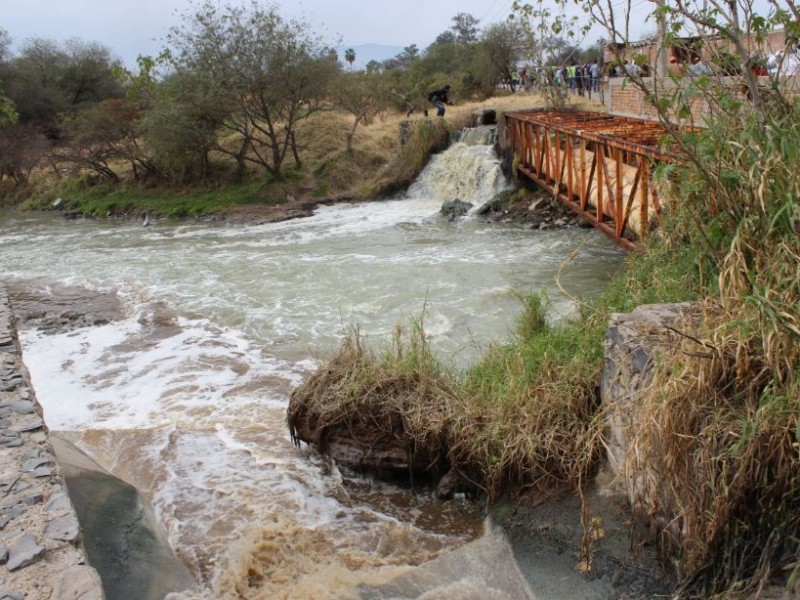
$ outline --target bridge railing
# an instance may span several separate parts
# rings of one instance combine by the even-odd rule
[[[658,142],[666,133],[658,123],[591,112],[570,110],[562,111],[543,111],[506,113],[507,140],[518,160],[518,171],[551,192],[569,207],[625,248],[635,249],[657,224],[661,211],[658,192],[651,176],[655,163],[674,159],[673,155],[659,149]]]

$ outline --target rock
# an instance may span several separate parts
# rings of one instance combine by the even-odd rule
[[[50,539],[64,541],[72,543],[76,542],[79,538],[80,534],[80,527],[77,518],[73,513],[64,517],[59,518],[52,521],[48,524],[45,530],[45,536]]]
[[[637,400],[641,392],[649,387],[652,381],[654,358],[675,343],[667,326],[678,326],[681,321],[693,318],[697,311],[692,303],[646,305],[636,308],[631,314],[615,314],[611,317],[604,344],[605,352],[604,366],[601,382],[601,400],[608,413],[609,433],[606,448],[614,482],[609,491],[627,494],[634,513],[651,514],[657,509],[649,505],[654,495],[648,485],[659,476],[643,465],[637,470],[638,475],[627,478],[623,471],[629,446],[645,415],[641,414]]]
[[[22,377],[18,376],[0,382],[0,392],[11,391],[22,385],[23,381]]]
[[[61,493],[54,494],[48,501],[46,505],[46,509],[51,512],[63,510],[70,510],[72,506],[68,497],[65,493]]]
[[[0,543],[0,564],[5,563],[8,558],[8,549],[5,543],[1,542]]]
[[[66,568],[61,572],[50,577],[49,582],[53,589],[53,597],[62,600],[101,600],[105,598],[100,577],[95,569],[86,565],[77,565]]]
[[[59,197],[60,198],[56,198],[52,204],[52,208],[57,209],[62,206],[63,202],[63,199]]]
[[[24,415],[31,414],[35,412],[35,406],[32,401],[26,400],[21,400],[8,405],[10,409],[18,414]]]
[[[43,465],[52,463],[52,459],[45,457],[40,457],[38,458],[33,458],[26,461],[22,466],[22,472],[30,472]]]
[[[457,218],[465,215],[473,208],[473,204],[457,199],[443,203],[439,213],[447,216],[451,221]]]
[[[0,600],[24,600],[24,595],[18,592],[10,590],[4,589],[0,589]]]
[[[21,433],[35,431],[42,428],[44,424],[43,420],[37,416],[15,426],[15,430]]]
[[[14,448],[22,446],[24,442],[21,438],[18,432],[14,431],[2,431],[0,434],[0,445],[9,448]]]
[[[30,472],[31,476],[35,478],[49,477],[53,475],[55,471],[50,467],[46,466],[38,467]]]
[[[31,565],[44,555],[45,551],[44,547],[38,545],[35,537],[31,534],[26,534],[10,549],[7,567],[11,572]]]
[[[11,521],[18,516],[22,515],[24,512],[23,508],[16,507],[0,512],[0,530],[3,530],[8,524]]]

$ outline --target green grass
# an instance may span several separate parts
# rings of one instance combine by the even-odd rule
[[[102,217],[109,215],[116,216],[137,216],[145,213],[169,217],[186,217],[213,214],[239,205],[277,205],[285,198],[282,188],[257,182],[228,185],[219,188],[186,190],[152,189],[135,187],[122,189],[109,184],[99,184],[88,187],[73,185],[59,191],[58,196],[64,198],[63,208],[67,210],[75,210],[87,216]],[[30,200],[22,207],[27,209],[48,208],[53,201],[39,198]]]

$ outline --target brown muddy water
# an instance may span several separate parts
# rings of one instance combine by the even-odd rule
[[[437,214],[442,201],[457,196],[478,204],[504,185],[489,147],[457,145],[438,157],[405,199],[325,208],[309,219],[246,227],[180,222],[68,221],[55,214],[0,213],[0,265],[19,318],[25,358],[47,423],[109,473],[136,488],[151,505],[156,524],[194,579],[192,588],[168,595],[170,599],[287,598],[378,598],[382,586],[405,581],[418,566],[475,545],[492,547],[485,560],[444,562],[435,576],[407,584],[408,597],[453,598],[448,590],[469,588],[484,597],[518,598],[523,587],[501,539],[485,534],[484,506],[462,499],[443,503],[424,490],[411,491],[342,472],[307,448],[292,446],[284,419],[290,390],[356,325],[376,347],[390,338],[394,326],[421,316],[438,354],[459,369],[473,362],[488,343],[504,340],[521,308],[515,294],[544,289],[551,296],[554,321],[575,314],[573,297],[600,292],[623,261],[623,253],[593,230],[533,231],[516,226],[488,224],[469,217],[452,223]],[[468,190],[447,187],[465,168],[481,171]],[[553,277],[562,261],[580,246],[576,259],[561,272],[560,288]],[[395,585],[392,597],[406,597]]]

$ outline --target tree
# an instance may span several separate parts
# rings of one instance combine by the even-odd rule
[[[72,39],[62,46],[54,41],[41,38],[33,38],[26,42],[19,55],[4,65],[6,89],[6,94],[17,106],[21,122],[34,124],[42,130],[47,130],[52,137],[57,137],[56,119],[63,113],[81,110],[109,98],[121,98],[124,92],[116,76],[120,64],[111,55],[110,50],[98,44]]]
[[[352,48],[348,48],[345,52],[345,59],[348,64],[349,64],[351,71],[352,71],[353,64],[356,59],[356,54],[354,49]]]
[[[227,94],[218,93],[198,74],[187,71],[179,71],[166,76],[156,90],[144,117],[141,129],[153,160],[162,175],[178,181],[196,177],[205,178],[210,174],[211,166],[209,154],[217,144],[217,133],[230,113]]]
[[[523,51],[523,58],[533,66],[532,73],[535,85],[543,94],[549,106],[562,107],[567,103],[568,91],[565,86],[554,85],[552,78],[553,67],[561,66],[557,59],[564,59],[564,49],[571,45],[576,45],[588,33],[590,26],[588,21],[577,16],[567,16],[565,9],[568,0],[555,0],[556,12],[550,4],[540,0],[530,3],[515,0],[512,6],[511,20],[518,23],[524,38]]]
[[[459,13],[452,18],[453,24],[451,28],[455,36],[457,42],[464,45],[475,44],[478,40],[478,25],[480,21],[473,16],[467,13]]]
[[[296,165],[302,164],[296,140],[296,125],[323,107],[329,84],[338,70],[337,64],[330,59],[329,49],[309,33],[307,24],[295,21],[285,21],[274,6],[263,7],[254,1],[243,7],[225,6],[219,8],[216,2],[206,0],[195,15],[188,17],[183,25],[173,28],[168,36],[173,52],[175,69],[192,73],[204,79],[215,98],[224,98],[230,112],[220,127],[239,138],[235,143],[217,141],[216,149],[230,156],[237,162],[239,175],[244,176],[246,164],[254,164],[278,180],[282,178],[287,157],[290,152]]]
[[[104,178],[116,182],[122,178],[113,164],[118,161],[127,161],[136,179],[156,172],[155,166],[141,145],[140,130],[142,111],[135,102],[125,99],[109,99],[95,105],[89,109],[70,115],[65,115],[59,125],[65,139],[54,147],[53,156],[56,160],[69,162],[81,168],[93,171]]]
[[[483,64],[481,74],[484,85],[491,88],[500,80],[510,81],[514,92],[513,72],[520,55],[523,39],[523,33],[518,23],[512,21],[490,25],[484,32],[479,52]]]
[[[420,58],[419,54],[419,50],[415,43],[411,45],[404,47],[404,50],[391,59],[384,61],[383,65],[385,69],[408,69]]]
[[[379,112],[385,109],[389,102],[389,91],[386,79],[378,73],[351,73],[342,75],[333,89],[337,107],[345,110],[354,116],[354,121],[346,136],[348,153],[353,153],[353,142],[356,130],[359,124],[368,125]]]
[[[48,146],[47,142],[32,124],[10,124],[0,128],[0,181],[8,177],[18,186],[26,183],[33,169],[40,165],[46,153]]]
[[[11,45],[13,40],[9,34],[6,30],[0,27],[0,64],[7,62],[10,57],[11,53]]]
[[[366,65],[366,69],[367,73],[376,73],[380,72],[381,68],[381,63],[375,59],[371,59]]]
[[[435,45],[448,44],[452,44],[457,42],[456,35],[452,30],[448,30],[439,34],[433,43]]]

